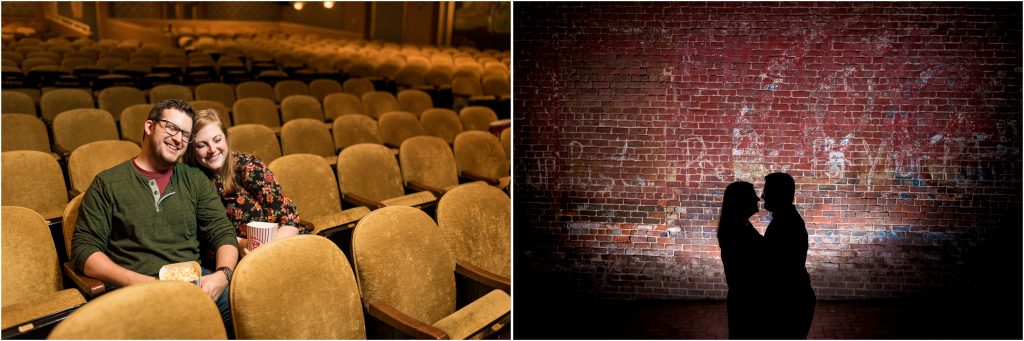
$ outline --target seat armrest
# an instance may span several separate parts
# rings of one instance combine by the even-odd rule
[[[313,223],[305,220],[300,220],[299,225],[303,228],[304,228],[307,233],[313,233],[314,229],[314,227]]]
[[[370,209],[374,210],[385,206],[381,202],[372,200],[358,195],[354,193],[342,193],[342,198],[346,201],[352,203],[356,206],[365,206]]]
[[[406,186],[406,187],[410,188],[416,191],[428,191],[434,193],[437,198],[441,198],[446,191],[443,189],[429,186],[413,180],[408,180]]]
[[[475,281],[496,289],[511,293],[511,282],[510,278],[498,275],[471,264],[463,260],[456,260],[456,273],[463,275]]]
[[[76,197],[82,193],[77,190],[73,189],[69,189],[68,191],[68,195],[69,201],[74,199]]]
[[[99,280],[79,273],[74,270],[69,262],[67,262],[62,265],[62,269],[64,273],[87,298],[94,298],[104,293],[105,291],[105,284]]]
[[[441,330],[407,315],[385,303],[378,300],[373,300],[368,303],[367,311],[370,315],[408,335],[412,338],[417,339],[449,339],[448,334]]]
[[[70,155],[70,151],[67,150],[61,146],[56,143],[52,145],[52,151],[57,154],[64,159],[67,160]]]
[[[494,186],[498,184],[498,179],[482,175],[482,174],[471,172],[473,171],[463,170],[461,173],[462,177],[472,180],[477,181],[482,181],[486,182],[490,185]]]

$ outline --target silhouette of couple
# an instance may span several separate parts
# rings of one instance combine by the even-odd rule
[[[764,199],[764,208],[772,213],[773,218],[763,237],[750,222],[749,218],[758,212],[758,197],[752,184],[745,182],[732,182],[725,190],[717,234],[728,287],[727,300],[729,339],[806,339],[811,325],[815,304],[815,297],[805,265],[808,248],[808,236],[803,220],[794,205],[795,181],[790,175],[783,173],[774,173],[766,176],[761,198]]]

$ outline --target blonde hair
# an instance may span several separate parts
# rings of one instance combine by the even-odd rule
[[[214,172],[201,166],[198,161],[199,157],[194,146],[194,140],[186,151],[184,157],[185,163],[202,168],[216,184],[217,178],[219,178],[223,185],[225,192],[229,194],[235,193],[238,187],[235,178],[235,160],[230,149],[230,143],[225,127],[219,117],[219,115],[214,109],[205,109],[196,112],[193,124],[193,132],[197,133],[202,129],[209,125],[216,125],[220,130],[224,137],[224,142],[228,147],[225,154],[226,159],[219,171]]]

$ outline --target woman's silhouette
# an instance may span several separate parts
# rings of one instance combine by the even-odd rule
[[[815,295],[805,266],[808,250],[808,235],[804,222],[794,206],[795,181],[790,175],[783,173],[773,173],[765,177],[765,184],[762,193],[765,209],[772,212],[773,219],[766,229],[764,240],[766,268],[770,273],[766,283],[768,288],[766,312],[768,338],[799,339],[806,339],[810,328],[815,307]]]
[[[763,278],[759,261],[763,255],[763,238],[748,220],[753,215],[757,213],[759,200],[752,184],[745,182],[734,182],[727,186],[724,195],[717,234],[728,287],[727,305],[729,338],[736,339],[765,338],[762,335],[763,328],[758,325],[763,309],[761,284]]]

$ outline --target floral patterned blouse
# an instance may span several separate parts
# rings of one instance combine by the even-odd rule
[[[239,237],[245,237],[241,227],[248,222],[254,221],[273,222],[298,228],[301,235],[309,232],[301,225],[295,204],[285,196],[279,184],[264,163],[253,155],[232,150],[231,154],[235,161],[235,174],[237,186],[234,194],[226,194],[222,180],[218,178],[214,182],[221,198],[229,219],[233,224]]]

